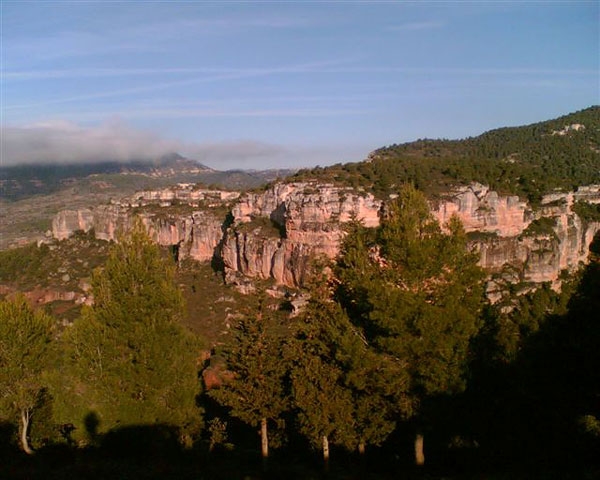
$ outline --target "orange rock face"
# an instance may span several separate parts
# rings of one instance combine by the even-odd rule
[[[243,195],[233,210],[234,225],[226,232],[221,253],[227,276],[231,278],[240,275],[263,278],[274,278],[278,283],[290,286],[301,285],[309,264],[309,259],[317,255],[333,258],[339,253],[340,242],[344,234],[343,224],[354,218],[362,221],[366,227],[378,226],[381,203],[369,194],[361,195],[351,189],[337,187],[327,184],[305,183],[278,184],[264,193]],[[265,237],[263,228],[257,227],[243,234],[240,230],[249,230],[244,224],[252,225],[254,219],[265,216],[284,230],[285,235],[279,238]]]
[[[301,285],[308,268],[310,259],[317,255],[333,258],[338,254],[346,223],[353,219],[361,220],[366,227],[377,227],[382,203],[371,195],[348,188],[311,182],[276,184],[264,192],[240,195],[235,192],[204,191],[194,192],[188,188],[182,193],[177,190],[142,192],[120,203],[83,210],[59,212],[53,222],[54,238],[65,239],[76,230],[94,230],[98,239],[116,240],[118,232],[127,230],[132,224],[132,207],[154,205],[154,209],[139,214],[151,235],[160,245],[179,245],[180,258],[188,256],[199,261],[208,261],[217,255],[224,266],[227,281],[234,282],[249,278],[273,278],[277,283],[290,286]],[[535,212],[516,196],[501,196],[478,183],[449,192],[443,199],[432,203],[432,213],[442,226],[455,214],[461,219],[467,232],[482,232],[485,236],[472,242],[481,255],[480,264],[490,272],[499,271],[507,263],[521,268],[523,279],[534,282],[556,282],[562,269],[574,269],[587,258],[589,244],[600,229],[600,223],[584,223],[571,209],[577,200],[600,204],[600,186],[581,187],[576,192],[547,195]],[[234,201],[231,211],[233,222],[227,222],[211,210],[195,204],[201,200],[226,205]],[[553,232],[535,236],[527,234],[528,225],[543,217],[551,219]],[[161,205],[167,207],[174,201],[186,201],[193,207],[190,214],[169,213],[168,207],[161,214]]]

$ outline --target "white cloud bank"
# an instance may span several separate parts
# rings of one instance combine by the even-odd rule
[[[68,122],[56,121],[28,126],[5,126],[1,130],[0,166],[36,164],[78,164],[111,161],[127,162],[135,160],[153,160],[170,153],[177,152],[218,169],[223,169],[243,165],[254,159],[280,157],[286,150],[280,146],[247,140],[195,144],[166,139],[155,133],[136,129],[118,121],[109,122],[93,127],[84,127]]]

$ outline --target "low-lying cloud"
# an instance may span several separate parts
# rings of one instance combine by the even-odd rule
[[[93,127],[83,127],[69,122],[58,121],[27,126],[5,126],[2,131],[0,166],[8,166],[38,164],[73,164],[96,163],[106,161],[130,162],[136,160],[153,160],[170,153],[177,152],[218,169],[243,165],[254,159],[267,159],[281,156],[286,150],[280,146],[247,140],[227,142],[189,143],[166,139],[155,133],[136,129],[119,121],[109,122]]]

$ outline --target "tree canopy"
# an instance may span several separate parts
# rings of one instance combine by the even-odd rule
[[[368,162],[337,164],[332,166],[299,171],[292,179],[296,180],[319,179],[365,189],[384,199],[403,183],[410,182],[429,195],[444,193],[452,186],[477,182],[485,184],[504,194],[516,194],[536,204],[543,195],[556,189],[571,190],[578,186],[600,183],[600,139],[598,135],[600,124],[600,107],[594,106],[556,119],[524,126],[495,129],[478,136],[460,140],[424,139],[402,144],[395,144],[375,150],[371,155]],[[583,129],[568,131],[561,135],[556,133],[573,124],[585,125]]]
[[[46,384],[43,374],[51,368],[52,318],[40,311],[34,311],[23,296],[12,300],[0,301],[0,414],[6,419],[12,420],[16,415],[19,419],[21,449],[28,453],[33,453],[28,439],[28,431],[32,416],[42,400],[42,394]]]
[[[209,391],[209,395],[217,401],[230,409],[231,415],[254,427],[260,426],[260,431],[263,457],[267,458],[269,448],[268,423],[279,427],[283,424],[282,414],[289,408],[289,398],[287,394],[286,383],[287,368],[284,356],[282,329],[278,328],[276,314],[264,306],[264,296],[259,296],[258,304],[255,309],[246,313],[235,328],[233,337],[223,349],[228,371],[232,374],[231,378],[227,378],[220,387]]]
[[[381,364],[390,366],[390,375],[386,379],[396,392],[402,393],[396,398],[396,410],[403,417],[415,416],[422,412],[421,403],[431,396],[448,394],[461,391],[465,385],[465,372],[469,355],[470,342],[480,328],[480,313],[483,302],[483,273],[477,265],[477,257],[468,250],[465,233],[459,221],[455,217],[442,229],[430,213],[425,196],[408,184],[400,189],[397,197],[386,206],[380,227],[375,232],[353,225],[344,242],[336,271],[339,280],[338,297],[354,323],[361,328],[371,351],[379,356]],[[405,384],[404,375],[408,375],[408,388]]]
[[[174,282],[174,266],[171,259],[162,256],[156,244],[151,241],[142,224],[138,221],[132,231],[115,244],[103,269],[95,272],[93,279],[94,303],[63,337],[64,359],[64,372],[58,373],[53,393],[61,399],[59,417],[66,419],[77,418],[77,436],[91,442],[100,431],[122,426],[160,423],[179,426],[182,430],[182,438],[189,439],[200,425],[201,412],[196,406],[196,397],[199,393],[198,358],[201,346],[198,339],[178,323],[184,307],[180,292]]]

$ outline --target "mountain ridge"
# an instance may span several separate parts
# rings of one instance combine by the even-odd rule
[[[238,169],[220,171],[207,166],[196,160],[189,159],[177,153],[172,153],[152,160],[133,160],[128,162],[110,161],[73,164],[68,163],[49,164],[45,163],[29,164],[21,166],[0,166],[0,199],[9,200],[20,200],[36,195],[50,194],[81,183],[99,181],[109,185],[114,183],[117,187],[125,182],[118,176],[129,176],[134,190],[125,188],[124,193],[131,193],[138,189],[163,187],[174,183],[199,183],[207,185],[214,185],[220,188],[237,189],[254,188],[277,178],[294,173],[294,169],[272,169],[247,171]],[[134,176],[140,177],[133,181]]]
[[[591,107],[553,119],[516,127],[503,127],[487,131],[477,136],[459,140],[425,139],[382,147],[371,152],[366,161],[305,169],[293,175],[290,181],[318,180],[353,186],[373,193],[380,198],[386,198],[400,183],[409,182],[430,195],[436,195],[455,187],[465,186],[473,182],[485,184],[502,194],[518,195],[537,205],[543,196],[556,190],[569,191],[578,186],[600,183],[600,105]],[[584,126],[569,130],[572,125]]]

